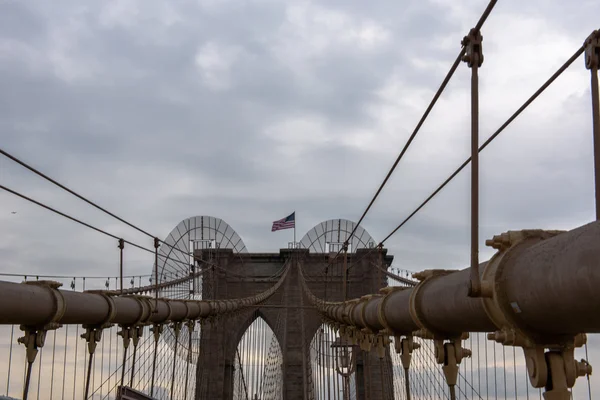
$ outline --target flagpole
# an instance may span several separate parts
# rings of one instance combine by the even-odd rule
[[[295,210],[294,213],[294,250],[296,247],[296,221]]]

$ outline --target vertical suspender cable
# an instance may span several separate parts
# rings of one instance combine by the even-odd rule
[[[6,396],[10,395],[9,394],[10,382],[11,375],[12,359],[13,346],[14,330],[14,325],[11,326],[10,345],[8,361],[8,365],[7,382]]]
[[[600,220],[600,99],[598,81],[598,69],[600,62],[600,31],[594,31],[586,40],[584,44],[585,48],[585,60],[586,68],[590,70],[591,76],[592,119],[593,133],[594,158],[595,192],[595,202],[596,220]]]
[[[589,397],[587,398],[590,400],[592,399],[591,386],[589,374],[585,375],[587,376],[588,394]],[[589,360],[587,343],[585,343],[584,346],[585,348],[586,360]]]
[[[52,400],[53,395],[54,381],[54,370],[55,360],[56,340],[57,330],[53,330],[53,340],[52,361],[51,369],[50,390],[50,400]]]
[[[514,382],[515,396],[515,400],[517,400],[517,378],[516,359],[516,354],[515,347],[513,347],[513,364]]]
[[[120,250],[120,266],[119,270],[120,274],[120,292],[123,293],[123,288],[124,290],[123,283],[123,256],[124,242],[124,238],[123,240],[122,238],[118,240],[118,247]]]
[[[78,347],[79,329],[79,325],[76,325],[75,346],[75,353],[74,368],[74,372],[73,393],[73,400],[77,399],[76,398],[76,391],[77,373],[78,367],[77,369],[78,359]],[[75,285],[73,282],[72,289],[75,290]],[[75,277],[73,281],[74,282],[75,282]]]
[[[28,361],[27,360],[26,369],[25,382],[23,392],[23,400],[27,400],[28,398],[28,394],[30,382],[31,372],[32,366],[32,362]]]
[[[84,348],[83,353],[84,351],[84,372],[85,370],[85,366],[87,359],[87,353]],[[82,290],[85,291],[86,281],[85,277],[83,277],[82,280],[83,281],[82,286]],[[82,390],[83,390],[82,394],[84,394],[86,389],[85,386],[85,382],[83,387],[82,385]],[[85,396],[84,397],[85,399]]]
[[[174,382],[176,366],[177,351],[178,347],[180,328],[181,324],[178,322],[174,324],[175,342],[173,356],[173,362],[171,379],[170,398],[172,400],[174,400],[173,393],[174,395]]]
[[[502,347],[503,357],[503,367],[504,387],[504,396],[505,400],[507,400],[507,385],[506,366],[505,348],[504,344]]]
[[[84,400],[88,399],[90,384],[91,373],[93,365],[94,353],[92,350],[88,362],[87,370],[87,374],[84,392]]]
[[[63,369],[62,385],[61,392],[61,399],[65,399],[65,384],[67,372],[66,369],[67,352],[68,346],[68,331],[69,325],[66,325],[65,330],[65,341],[64,348]]]

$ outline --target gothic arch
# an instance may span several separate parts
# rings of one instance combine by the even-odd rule
[[[268,319],[260,310],[256,310],[246,318],[231,340],[233,347],[229,352],[232,360],[228,360],[233,367],[234,377],[232,381],[232,390],[233,398],[253,398],[258,395],[261,399],[278,398],[284,385],[274,386],[282,380],[283,352],[281,341],[276,332],[277,327],[270,324]]]

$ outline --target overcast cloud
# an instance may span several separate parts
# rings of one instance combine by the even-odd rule
[[[276,251],[291,241],[291,231],[270,233],[270,222],[296,210],[299,237],[320,221],[337,217],[357,220],[407,138],[459,50],[460,41],[487,5],[485,0],[380,1],[369,5],[361,1],[125,1],[0,1],[0,146],[153,234],[164,237],[185,217],[208,214],[224,219],[242,236],[249,251]],[[581,59],[483,154],[481,164],[481,241],[507,229],[534,228],[571,229],[593,219],[593,174],[589,74]],[[504,1],[499,3],[483,29],[485,62],[481,70],[481,141],[490,135],[551,73],[569,57],[597,25],[597,1]],[[383,238],[469,155],[469,69],[463,64],[363,225],[376,240]],[[1,272],[116,275],[118,255],[116,242],[5,193],[0,193],[0,238]],[[387,244],[399,267],[410,269],[464,267],[469,260],[469,173],[467,169]],[[53,187],[7,159],[0,158],[0,182],[120,236],[151,247],[151,240]],[[152,255],[126,248],[126,271],[135,275],[151,272]],[[483,248],[482,259],[492,253]]]

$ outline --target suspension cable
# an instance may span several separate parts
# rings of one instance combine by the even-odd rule
[[[82,221],[78,219],[53,208],[45,204],[31,198],[25,195],[13,190],[3,185],[0,185],[0,189],[2,189],[14,195],[26,200],[52,212],[68,219],[84,226],[97,232],[101,233],[114,239],[120,240],[121,238],[115,235],[104,230]],[[134,247],[147,252],[154,253],[154,251],[130,241],[124,239],[124,242]],[[187,265],[188,264],[178,260],[166,257],[165,258],[178,263]]]
[[[99,210],[125,224],[130,227],[147,236],[153,238],[157,238],[155,236],[111,212],[92,201],[52,178],[13,155],[0,148],[0,154],[1,154],[24,167],[39,176],[73,195]],[[156,239],[161,243],[172,249],[175,249],[184,253],[184,251],[173,246],[159,239]],[[125,242],[135,246],[137,246],[130,242],[126,241]],[[6,190],[9,189],[2,187]],[[114,237],[118,239],[120,238]]]
[[[460,64],[467,48],[463,45],[460,50],[458,55],[426,109],[398,156],[366,208],[345,242],[346,246],[355,233],[361,223],[378,197],[401,160],[405,154],[435,105]],[[475,29],[480,30],[490,14],[497,1],[498,0],[491,0],[478,21]],[[334,258],[336,258],[342,252],[341,248]]]
[[[541,87],[494,132],[479,148],[478,152],[482,151],[495,139],[542,93],[581,55],[584,51],[584,47],[582,45]],[[382,244],[386,241],[401,228],[435,196],[451,181],[470,163],[471,157],[467,158],[461,166],[457,169],[424,201],[403,221],[390,233],[379,243]]]
[[[366,208],[348,237],[345,242],[347,242],[352,238],[359,226],[374,203],[385,186],[401,160],[408,149],[435,105],[458,67],[465,52],[465,48],[463,46],[451,67],[422,116],[390,169]]]
[[[0,149],[0,154],[1,154],[41,177],[57,186],[75,196],[94,207],[118,220],[123,223],[144,234],[151,237],[155,237],[154,236],[142,229],[118,216],[102,207],[71,189],[33,167],[2,149]]]

